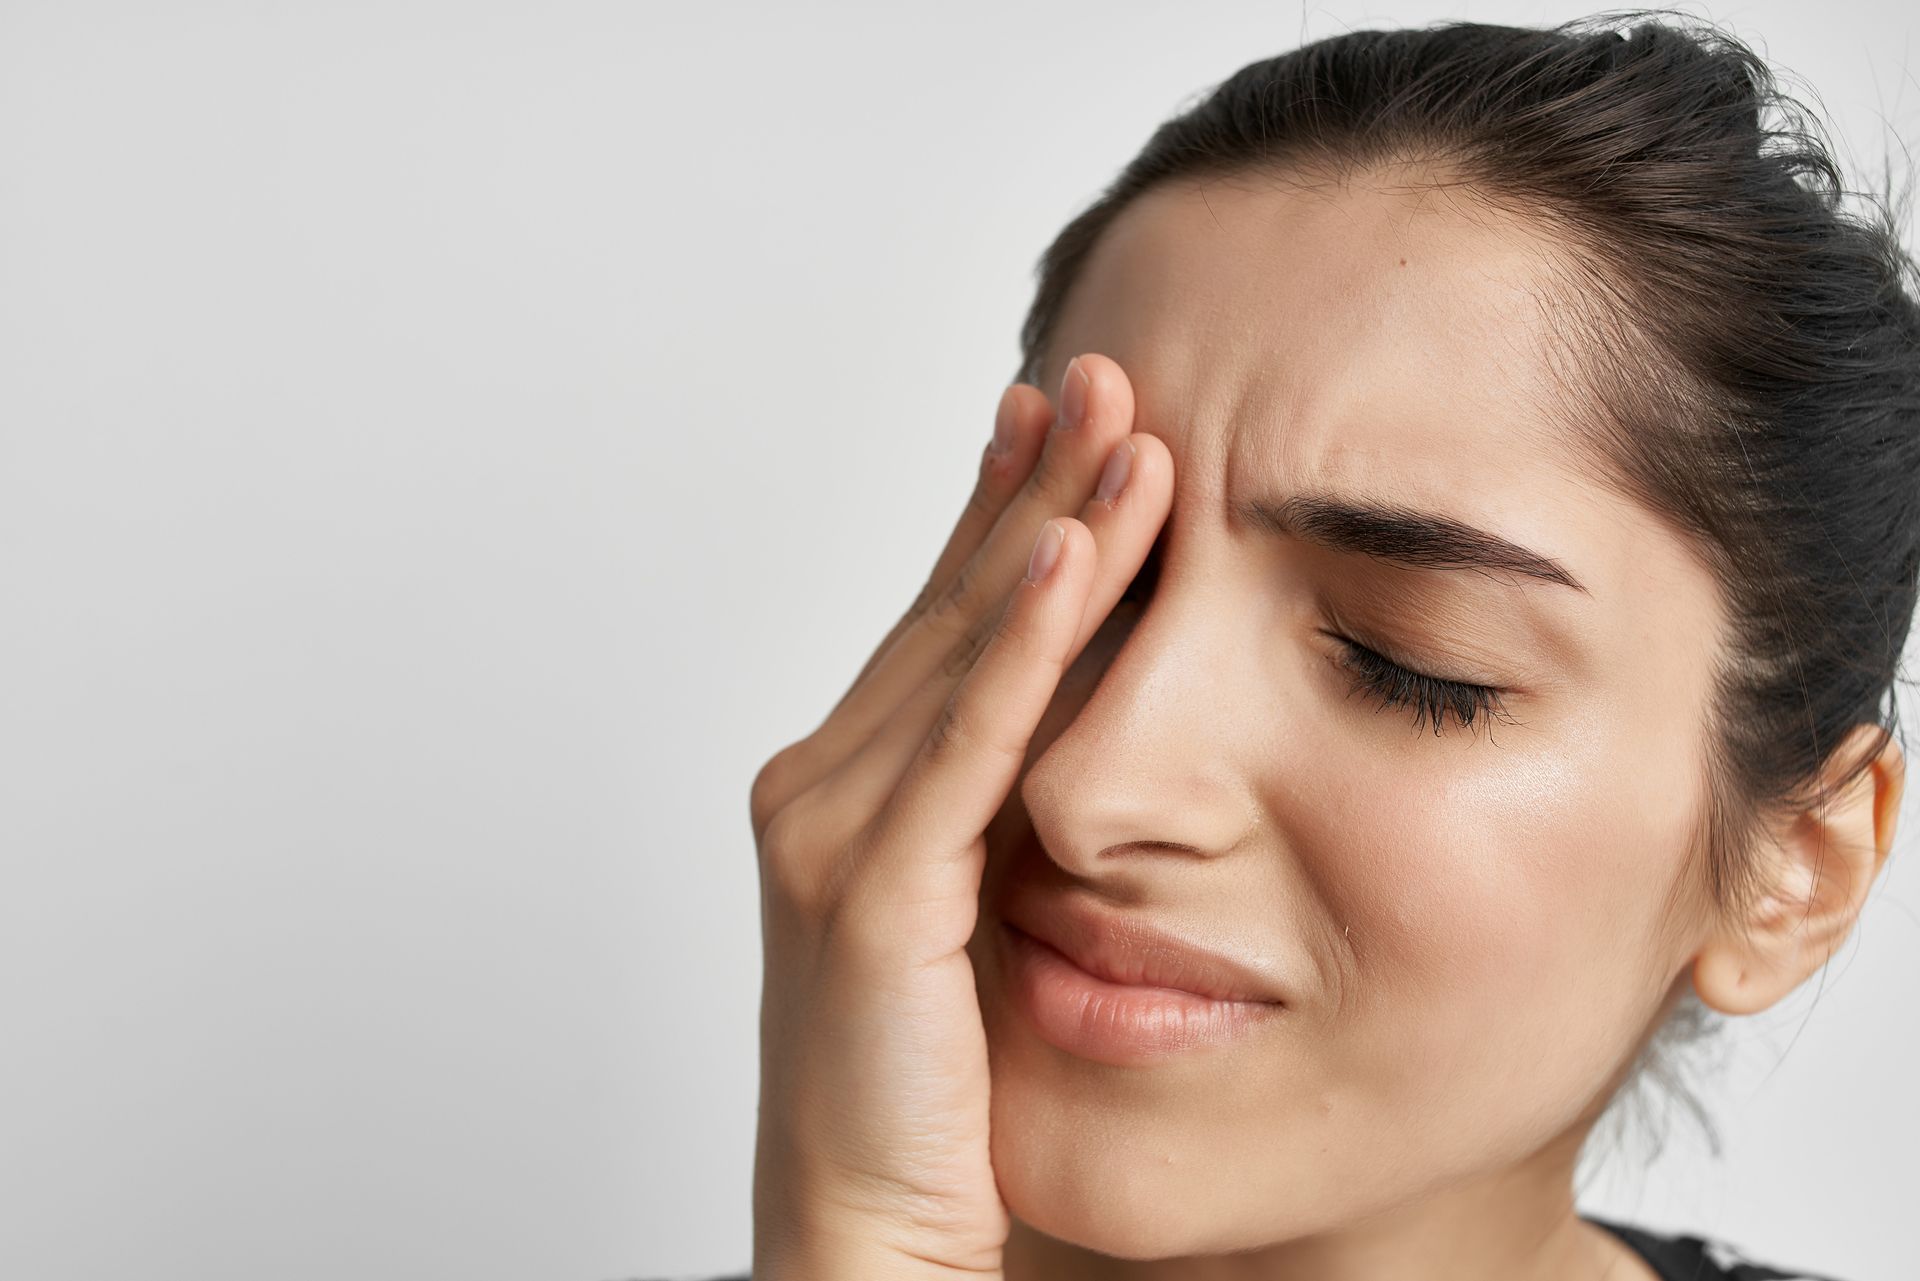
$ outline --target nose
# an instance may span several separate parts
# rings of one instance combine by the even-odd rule
[[[1127,869],[1143,872],[1170,853],[1198,860],[1218,859],[1241,847],[1260,821],[1252,768],[1261,741],[1272,738],[1246,711],[1257,703],[1250,664],[1232,659],[1247,646],[1222,591],[1189,577],[1181,588],[1163,579],[1130,630],[1106,660],[1106,671],[1088,674],[1092,688],[1078,708],[1052,707],[1048,719],[1070,714],[1068,722],[1031,763],[1021,783],[1021,798],[1039,840],[1064,871],[1089,879],[1108,878]]]

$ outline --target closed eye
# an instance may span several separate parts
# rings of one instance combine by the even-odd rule
[[[1502,701],[1505,692],[1498,687],[1437,677],[1408,667],[1342,634],[1325,632],[1343,648],[1337,664],[1349,678],[1350,692],[1368,695],[1378,703],[1378,711],[1398,707],[1412,707],[1414,731],[1430,721],[1438,737],[1449,713],[1458,725],[1470,730],[1477,720],[1518,724]],[[1142,603],[1151,598],[1159,580],[1161,542],[1157,540],[1136,575],[1123,592],[1120,600]]]
[[[1476,718],[1517,723],[1504,706],[1501,688],[1443,678],[1412,670],[1347,637],[1328,632],[1343,648],[1344,655],[1339,664],[1350,676],[1352,692],[1367,694],[1380,701],[1380,711],[1392,707],[1413,707],[1415,732],[1429,718],[1438,737],[1445,717],[1450,712],[1461,727],[1471,729]]]

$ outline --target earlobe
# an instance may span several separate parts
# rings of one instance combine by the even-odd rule
[[[1878,725],[1858,724],[1828,757],[1825,777],[1836,778],[1864,752],[1875,752],[1871,764],[1845,789],[1824,806],[1798,811],[1776,828],[1770,846],[1759,855],[1770,891],[1741,921],[1726,923],[1713,934],[1694,959],[1693,982],[1701,1002],[1724,1013],[1741,1016],[1769,1008],[1824,965],[1852,930],[1870,888],[1891,849],[1904,782],[1904,757],[1898,743]]]

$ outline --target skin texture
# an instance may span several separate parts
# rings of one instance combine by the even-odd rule
[[[1580,1145],[1636,1052],[1686,985],[1728,1014],[1763,1010],[1817,971],[1848,933],[1889,845],[1904,770],[1896,747],[1824,813],[1782,816],[1765,857],[1791,893],[1744,922],[1720,922],[1696,894],[1687,841],[1702,799],[1703,716],[1723,615],[1714,581],[1671,528],[1598,484],[1558,447],[1547,358],[1552,243],[1543,232],[1454,192],[1374,171],[1339,186],[1238,181],[1156,188],[1121,213],[1072,287],[1039,386],[1057,390],[1072,355],[1089,376],[1087,432],[1103,450],[1134,432],[1153,437],[1118,505],[1168,503],[1152,599],[1117,604],[1066,672],[1031,741],[1017,782],[990,824],[972,957],[991,1066],[991,1164],[1012,1219],[1006,1278],[1311,1278],[1315,1281],[1652,1276],[1623,1246],[1575,1217],[1572,1178]],[[1011,1004],[992,943],[997,889],[1016,867],[1216,946],[1273,960],[1293,1008],[1250,1038],[1146,1068],[1119,1069],[1066,1055],[1039,1039]],[[1475,570],[1412,569],[1250,528],[1233,505],[1315,488],[1448,513],[1557,559],[1588,591]],[[1339,634],[1429,674],[1501,687],[1508,719],[1414,727],[1412,712],[1354,693]],[[1030,463],[1053,412],[1045,394],[1024,388],[1012,466]]]

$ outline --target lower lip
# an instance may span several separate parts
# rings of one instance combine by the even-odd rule
[[[1059,1049],[1090,1060],[1117,1066],[1138,1066],[1205,1046],[1218,1046],[1244,1037],[1284,1008],[1275,1002],[1215,999],[1173,988],[1108,982],[1091,974],[1050,946],[1003,922],[997,934],[1015,998],[1043,1040]]]

